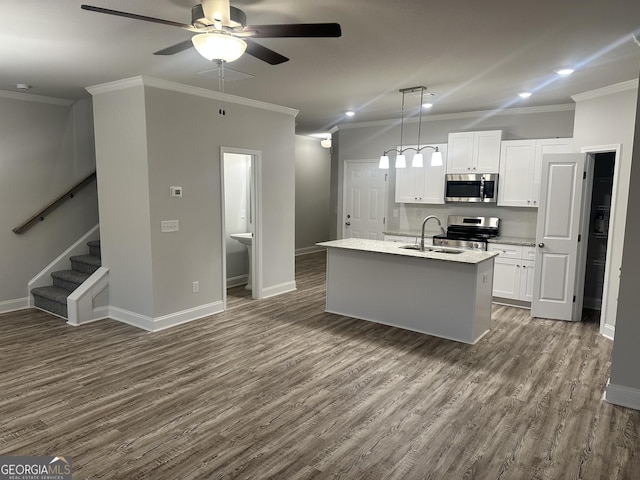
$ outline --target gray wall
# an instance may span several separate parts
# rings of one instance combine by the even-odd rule
[[[295,175],[295,244],[296,252],[302,253],[316,249],[315,244],[330,239],[330,186],[331,164],[331,150],[321,147],[319,138],[301,136],[297,135],[295,139],[295,162],[296,166]]]
[[[209,97],[202,91],[144,79],[132,79],[112,88],[107,86],[93,87],[100,200],[101,226],[105,262],[112,276],[110,302],[114,308],[155,319],[222,301],[222,235],[220,147],[231,147],[262,151],[263,283],[265,294],[294,286],[294,114],[234,103],[228,96],[225,116],[216,115],[221,101]],[[175,233],[160,233],[160,221],[178,219],[181,231]],[[183,186],[183,198],[170,198],[168,188],[173,185]],[[191,293],[192,281],[200,281],[200,293]]]
[[[3,226],[0,230],[0,264],[2,268],[0,279],[0,312],[26,306],[28,281],[98,222],[96,183],[91,184],[25,233],[16,236],[12,230],[95,170],[95,159],[93,151],[93,128],[90,100],[72,102],[9,92],[0,92],[0,222]]]

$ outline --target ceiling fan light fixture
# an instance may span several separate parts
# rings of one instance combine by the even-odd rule
[[[192,38],[192,42],[199,54],[210,61],[219,60],[217,61],[231,62],[236,60],[242,56],[246,49],[247,45],[243,40],[223,32],[214,32],[210,33],[205,33],[196,35]]]

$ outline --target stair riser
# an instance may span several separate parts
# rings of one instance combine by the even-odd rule
[[[34,295],[34,305],[39,308],[54,313],[63,317],[68,318],[67,306],[42,297]]]
[[[71,262],[72,269],[76,270],[80,272],[87,273],[91,274],[95,272],[99,267],[78,262],[72,261]]]
[[[79,284],[54,277],[53,280],[53,285],[64,289],[71,293],[77,288],[81,285]]]

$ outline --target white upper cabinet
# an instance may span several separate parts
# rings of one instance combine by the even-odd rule
[[[542,139],[503,141],[501,146],[498,193],[498,206],[538,207],[540,183],[542,155],[549,153],[567,153],[571,151],[572,145],[572,138],[565,138],[561,139]]]
[[[494,131],[466,132],[460,132],[450,133],[448,141],[447,173],[456,173],[460,174],[469,173],[498,173],[500,161],[500,148],[502,135],[502,131],[498,130]]]
[[[431,157],[434,151],[433,149],[426,149],[422,150],[424,158],[424,167],[411,167],[412,155],[407,155],[407,168],[396,169],[396,180],[395,203],[444,204],[444,195],[447,152],[447,144],[433,144],[434,147],[438,147],[442,154],[443,162],[443,166],[431,166]]]

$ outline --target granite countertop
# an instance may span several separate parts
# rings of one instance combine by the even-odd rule
[[[535,238],[514,237],[504,236],[498,236],[488,239],[488,243],[496,243],[513,245],[526,246],[535,246]]]
[[[434,249],[422,251],[400,248],[403,246],[396,243],[377,240],[351,238],[318,243],[317,245],[327,247],[362,251],[376,253],[387,254],[435,260],[447,261],[459,263],[476,264],[496,256],[497,252],[491,252],[479,250],[463,250],[447,247],[427,247]],[[462,253],[444,253],[436,251],[440,250],[453,251]]]

